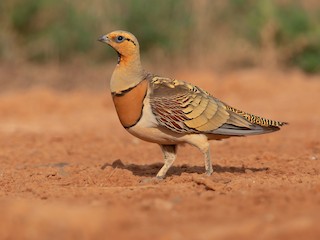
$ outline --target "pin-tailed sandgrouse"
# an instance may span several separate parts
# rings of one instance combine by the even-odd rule
[[[143,140],[159,144],[163,152],[164,160],[164,165],[157,174],[157,178],[164,178],[166,173],[173,163],[176,157],[177,144],[187,143],[199,148],[204,155],[204,159],[206,174],[209,175],[213,172],[209,148],[209,140],[227,138],[233,136],[242,136],[268,133],[279,130],[279,127],[286,123],[256,116],[236,109],[224,103],[200,88],[186,82],[154,75],[146,72],[142,67],[140,60],[139,43],[134,35],[125,31],[114,31],[108,34],[101,36],[98,40],[111,46],[118,54],[118,62],[111,78],[110,87],[115,107],[121,123],[126,130],[133,135]]]

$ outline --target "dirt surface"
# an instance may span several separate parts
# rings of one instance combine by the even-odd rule
[[[183,146],[178,149],[178,158],[165,180],[153,183],[145,180],[155,175],[162,165],[162,157],[160,149],[157,145],[141,141],[128,134],[119,124],[108,90],[83,90],[59,91],[44,87],[25,90],[6,89],[0,95],[0,239],[214,239],[320,239],[320,233],[320,138],[320,79],[295,72],[270,72],[259,70],[242,71],[220,74],[200,70],[195,72],[181,71],[171,74],[177,78],[195,83],[231,105],[255,114],[291,123],[278,132],[265,135],[211,142],[211,150],[215,173],[210,177],[204,176],[204,165],[201,153],[193,147]],[[95,81],[104,81],[111,72],[100,69],[98,73],[83,75],[83,82],[93,81],[86,76],[96,77]],[[25,76],[13,76],[22,80]]]

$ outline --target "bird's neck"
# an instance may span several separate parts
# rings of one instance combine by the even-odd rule
[[[117,93],[122,92],[134,87],[140,83],[144,78],[144,72],[141,64],[140,57],[138,54],[137,55],[125,56],[119,55],[119,58],[118,63],[112,75],[111,81],[110,84],[110,89],[112,93]]]

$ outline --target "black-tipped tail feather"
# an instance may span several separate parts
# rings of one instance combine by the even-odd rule
[[[222,135],[237,136],[256,135],[274,132],[274,131],[278,131],[280,128],[276,126],[270,126],[266,127],[260,126],[255,124],[250,126],[250,128],[244,127],[235,126],[230,124],[223,124],[221,127],[211,132],[214,134]]]

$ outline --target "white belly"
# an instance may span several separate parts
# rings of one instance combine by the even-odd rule
[[[160,128],[151,128],[139,126],[138,127],[138,124],[133,127],[127,129],[128,132],[137,137],[143,140],[160,144],[176,144],[185,142],[184,137],[185,135],[174,133],[167,133],[167,131],[159,129]]]

